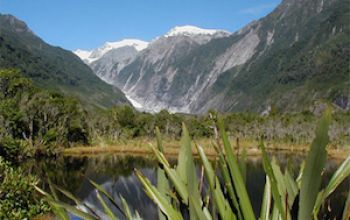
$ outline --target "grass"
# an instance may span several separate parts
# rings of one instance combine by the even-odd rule
[[[110,153],[128,155],[137,155],[141,156],[146,154],[150,155],[154,154],[149,146],[157,146],[156,138],[138,138],[125,141],[108,144],[102,142],[91,146],[84,146],[82,145],[64,149],[63,154],[67,156],[91,156]],[[306,154],[309,149],[309,144],[296,144],[277,142],[267,142],[266,150],[269,152],[280,152],[286,154]],[[239,147],[237,147],[237,141],[232,139],[230,141],[236,154],[240,154],[245,149],[248,157],[261,156],[261,152],[258,147],[259,145],[258,141],[252,140],[243,140],[239,141]],[[164,147],[164,155],[168,157],[177,157],[180,149],[180,141],[172,139],[165,139],[163,143]],[[328,157],[335,160],[342,160],[346,158],[350,155],[350,146],[340,148],[332,147],[332,145],[327,149]],[[204,147],[203,148],[206,155],[212,158],[218,156],[215,150],[212,146],[212,139],[206,138],[202,138],[192,142]],[[198,157],[198,153],[195,147],[193,147],[192,152],[194,156]]]

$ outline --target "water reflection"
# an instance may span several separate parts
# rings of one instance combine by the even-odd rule
[[[56,160],[40,161],[34,161],[26,165],[30,170],[44,179],[48,176],[56,184],[72,192],[83,201],[96,209],[98,213],[103,209],[96,196],[96,192],[92,185],[87,181],[90,179],[103,186],[110,195],[112,195],[117,204],[121,206],[120,195],[124,197],[133,211],[137,210],[144,219],[157,219],[157,209],[153,202],[148,198],[136,176],[134,175],[133,170],[138,169],[156,185],[156,171],[157,163],[153,158],[107,155],[106,156],[88,157],[77,158],[69,157],[63,157]],[[265,182],[265,175],[259,158],[250,158],[247,164],[247,174],[246,176],[248,192],[252,201],[254,211],[257,216],[260,214],[260,209]],[[340,218],[350,184],[350,178],[348,178],[330,198],[327,202],[327,207],[323,208],[322,215],[324,219]],[[293,156],[280,154],[275,156],[283,168],[288,166],[294,175],[298,175],[299,167],[303,159],[301,156]],[[326,184],[337,166],[337,162],[329,161],[327,164],[322,184]],[[124,218],[116,208],[113,210],[120,218]],[[198,167],[198,176],[200,172],[200,167]],[[328,210],[331,210],[330,214]]]

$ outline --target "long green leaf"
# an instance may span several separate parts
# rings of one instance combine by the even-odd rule
[[[209,220],[211,220],[212,219],[210,214],[208,210],[207,210],[205,206],[203,211],[201,206],[191,194],[189,197],[189,204],[193,207],[194,217],[190,218],[192,219]]]
[[[293,178],[290,173],[288,169],[286,169],[284,177],[285,178],[285,182],[288,194],[288,198],[290,206],[291,206],[292,206],[294,202],[297,195],[298,195],[299,191],[297,184],[297,183]],[[293,207],[289,207],[291,208]]]
[[[326,147],[329,141],[328,130],[331,119],[331,114],[330,110],[326,110],[317,127],[316,132],[316,136],[311,145],[311,147],[306,159],[304,171],[302,175],[301,184],[299,206],[298,219],[301,220],[307,219],[311,219],[314,207],[316,200],[321,184],[321,174],[326,162],[326,155],[327,157]]]
[[[217,147],[216,149],[219,157],[219,161],[220,169],[222,173],[226,190],[227,190],[232,203],[237,211],[238,217],[238,219],[244,220],[241,212],[241,208],[238,201],[234,191],[233,182],[228,169],[228,166],[223,154],[222,153]]]
[[[348,157],[341,165],[334,174],[328,184],[324,191],[324,195],[326,199],[344,180],[350,176],[350,157]]]
[[[125,199],[120,194],[119,198],[120,196],[123,205],[124,211],[126,215],[126,219],[128,220],[132,220],[134,219],[132,215],[129,207]]]
[[[350,188],[349,190],[347,200],[346,200],[343,212],[342,219],[342,220],[346,220],[350,219]]]
[[[236,192],[237,192],[237,196],[241,205],[242,211],[242,213],[245,219],[249,219],[253,220],[256,219],[253,210],[251,202],[247,192],[243,178],[240,172],[240,169],[237,160],[234,155],[232,148],[225,131],[223,122],[220,118],[219,120],[218,127],[219,127],[222,140],[223,141],[224,149],[227,159],[228,166],[232,177]]]
[[[286,182],[285,181],[285,177],[282,173],[280,168],[275,158],[273,158],[271,165],[276,179],[279,192],[281,199],[282,197],[282,202],[284,202],[283,206],[285,214],[284,218],[287,219],[291,219],[291,217],[290,210],[292,206],[292,202],[289,196]]]
[[[194,159],[192,153],[191,141],[189,133],[184,123],[183,123],[182,127],[182,131],[181,146],[178,158],[178,165],[176,170],[179,176],[185,184],[186,185],[187,185],[193,189],[198,187],[198,181],[195,168]]]
[[[271,186],[270,181],[268,176],[266,176],[266,180],[262,203],[260,216],[260,220],[268,220],[271,218],[269,218],[271,206]]]
[[[168,180],[166,177],[164,169],[159,166],[158,165],[157,172],[157,188],[162,195],[170,202],[170,198],[168,194],[170,189],[169,185]],[[158,127],[156,127],[156,132],[157,146],[159,151],[163,153],[163,149],[162,140],[161,134]],[[159,220],[166,220],[166,216],[162,213],[160,209],[158,209],[158,212]]]
[[[153,147],[152,149],[158,160],[158,162],[162,164],[164,170],[169,178],[173,184],[177,192],[180,196],[182,200],[183,203],[187,205],[188,203],[188,192],[186,184],[185,184],[174,169],[170,168],[170,166],[168,162],[163,154]]]
[[[96,212],[89,206],[81,201],[81,200],[76,197],[71,193],[57,186],[54,187],[58,190],[68,198],[75,202],[77,206],[83,206],[87,208],[93,215],[98,216]]]
[[[305,166],[305,162],[304,160],[301,164],[299,171],[299,173],[296,179],[297,186],[300,191],[301,185],[301,181]]]
[[[232,210],[221,189],[221,187],[218,179],[215,173],[213,168],[205,154],[203,148],[197,145],[196,145],[200,158],[204,167],[205,172],[207,177],[210,189],[213,195],[214,199],[215,206],[216,206],[222,219],[236,219],[236,217]]]
[[[173,207],[169,201],[165,198],[163,196],[150,182],[146,177],[144,177],[140,171],[136,170],[135,173],[138,178],[143,186],[145,191],[150,198],[157,204],[162,211],[168,218],[168,219],[181,220],[183,219],[181,214],[176,210]]]
[[[96,195],[101,204],[104,209],[105,213],[109,218],[109,219],[113,220],[117,220],[118,219],[116,215],[115,215],[111,209],[106,203],[99,192],[97,190]]]
[[[100,185],[93,181],[89,179],[89,181],[95,188],[96,189],[108,198],[108,199],[122,214],[123,215],[125,216],[125,213],[124,212],[114,200],[110,194]]]
[[[192,206],[196,203],[201,206],[203,203],[199,191],[199,182],[197,176],[196,169],[192,152],[191,139],[187,128],[183,122],[182,126],[182,130],[181,147],[179,154],[177,172],[180,177],[187,187],[187,190],[191,195],[194,202],[189,204],[189,213],[191,219],[195,218],[196,214],[195,207]]]
[[[75,207],[64,203],[63,202],[55,201],[51,201],[49,202],[57,206],[61,207],[75,215],[86,220],[96,220],[98,219],[94,216],[89,214],[82,211],[81,211]]]
[[[62,219],[69,219],[68,213],[61,207],[58,206],[52,203],[51,204],[53,208],[54,213]],[[49,186],[51,194],[54,200],[59,201],[59,199],[57,195],[56,191],[52,183],[50,178],[48,177],[47,179]]]
[[[350,176],[350,157],[348,157],[335,172],[332,177],[325,189],[320,192],[316,201],[314,208],[314,218],[317,217],[319,210],[321,206],[324,202],[325,200],[346,178]]]
[[[48,184],[50,189],[51,195],[52,195],[54,199],[58,201],[59,199],[57,195],[56,191],[52,183],[50,178],[47,178]]]
[[[135,219],[133,220],[142,220],[142,219],[139,213],[137,212],[139,211],[135,211]]]
[[[276,205],[274,203],[271,217],[271,220],[280,220],[280,214],[278,209]]]
[[[281,198],[278,186],[278,184],[277,180],[273,171],[272,164],[271,166],[270,160],[266,152],[264,144],[261,141],[260,146],[260,148],[262,152],[263,164],[264,169],[266,174],[269,176],[271,187],[272,194],[274,202],[274,204],[278,210],[281,217],[284,218],[286,217],[285,212]]]
[[[51,195],[35,185],[33,185],[34,189],[44,196],[51,206],[52,211],[59,219],[64,220],[69,220],[69,217],[67,212],[61,207],[57,205],[52,203],[51,201],[55,201],[55,200]]]

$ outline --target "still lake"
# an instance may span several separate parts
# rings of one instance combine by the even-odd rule
[[[96,197],[96,192],[88,180],[91,179],[104,187],[113,197],[118,204],[120,204],[119,195],[122,195],[126,200],[131,208],[137,210],[143,219],[157,219],[157,208],[144,192],[140,182],[134,174],[134,169],[138,169],[155,184],[156,182],[156,176],[157,162],[151,157],[140,157],[113,155],[97,155],[99,156],[79,157],[63,157],[55,159],[29,161],[25,166],[32,173],[37,175],[43,180],[50,178],[53,183],[71,192],[87,204],[95,208],[98,212],[103,209]],[[248,158],[247,162],[246,183],[256,216],[258,216],[261,204],[265,181],[265,175],[260,158]],[[347,178],[333,194],[328,201],[322,212],[323,219],[340,219],[343,208],[350,186],[350,178]],[[303,158],[302,156],[292,156],[284,154],[274,154],[274,155],[283,168],[288,166],[296,176]],[[323,178],[324,185],[329,179],[340,162],[329,160],[326,166]],[[114,209],[115,213],[119,215],[118,210]],[[198,167],[198,173],[200,173],[200,167]],[[176,163],[175,159],[172,163]]]

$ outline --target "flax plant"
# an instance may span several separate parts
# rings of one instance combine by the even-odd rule
[[[261,140],[260,147],[263,165],[266,176],[260,216],[256,216],[253,211],[251,199],[248,194],[245,182],[245,172],[244,159],[235,154],[224,128],[222,120],[218,119],[217,126],[221,138],[212,142],[217,152],[217,165],[222,178],[218,177],[217,168],[213,166],[213,162],[209,160],[204,151],[202,146],[195,144],[200,160],[199,164],[205,175],[206,188],[203,187],[203,180],[204,176],[198,175],[192,152],[192,144],[189,132],[184,124],[178,161],[176,166],[171,166],[163,153],[162,139],[159,130],[156,130],[157,146],[150,146],[159,164],[157,171],[157,185],[153,185],[139,170],[134,171],[142,184],[146,193],[159,208],[158,216],[160,220],[167,219],[173,220],[191,219],[208,220],[217,219],[252,220],[256,219],[265,220],[288,220],[297,218],[299,220],[318,219],[320,209],[327,199],[344,180],[350,176],[350,156],[342,163],[333,175],[325,188],[321,189],[322,173],[325,167],[327,154],[326,149],[329,142],[328,130],[331,120],[331,114],[329,110],[324,113],[316,129],[316,136],[311,145],[306,159],[300,169],[298,177],[294,178],[291,171],[285,169],[284,173],[275,159],[270,159],[266,151],[264,144]],[[52,187],[51,194],[38,189],[46,197],[57,217],[61,219],[67,219],[68,213],[72,213],[85,219],[101,219],[98,215],[71,194],[57,187]],[[92,185],[96,188],[98,194],[97,198],[104,208],[105,215],[112,219],[119,219],[106,204],[104,198],[121,211],[125,219],[141,218],[137,213],[131,213],[126,201],[122,198],[122,209],[114,202],[112,197],[99,185],[91,181]],[[60,202],[54,190],[56,189],[77,203],[75,207]],[[342,220],[347,220],[350,215],[350,192],[344,207]],[[293,206],[298,206],[297,216],[292,216]],[[76,208],[85,206],[85,209]]]

